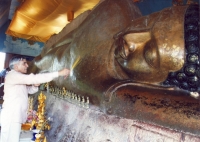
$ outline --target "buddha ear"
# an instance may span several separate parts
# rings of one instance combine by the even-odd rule
[[[147,32],[137,32],[133,33],[135,32],[128,33],[124,35],[124,39],[126,42],[130,42],[136,44],[140,44],[145,43],[151,39],[151,32],[149,31],[145,31]]]

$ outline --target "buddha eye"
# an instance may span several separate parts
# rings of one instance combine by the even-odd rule
[[[118,57],[116,58],[120,57],[124,59],[125,61],[127,58],[127,48],[126,50],[127,46],[126,41],[122,38],[121,37],[117,43],[116,42],[117,46],[116,44],[117,48],[115,50],[115,57]]]
[[[124,59],[126,60],[127,58],[126,52],[125,51],[124,46],[121,47],[122,49],[120,53],[120,56]]]
[[[122,38],[123,46],[122,44],[123,50],[123,55],[125,59],[126,57],[126,60],[129,54],[129,46],[125,40],[123,39]]]

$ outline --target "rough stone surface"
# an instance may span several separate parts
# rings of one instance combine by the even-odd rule
[[[126,119],[118,117],[111,115],[107,115],[97,110],[83,108],[75,104],[70,103],[66,101],[56,97],[46,92],[43,93],[47,96],[46,105],[46,117],[52,117],[54,121],[50,122],[51,128],[50,130],[45,132],[48,142],[200,142],[200,137],[169,129],[151,124],[149,124],[135,120]],[[34,106],[37,107],[37,101],[35,101]],[[34,96],[37,97],[37,95]],[[37,100],[37,98],[34,99]]]

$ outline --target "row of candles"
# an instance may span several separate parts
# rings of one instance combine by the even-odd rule
[[[53,85],[49,85],[49,83],[47,83],[43,86],[45,86],[45,90],[53,95],[54,95],[54,96],[67,101],[74,104],[78,105],[79,107],[88,108],[89,108],[89,97],[82,96],[77,94],[72,91],[68,90],[64,87],[61,88],[52,86]]]

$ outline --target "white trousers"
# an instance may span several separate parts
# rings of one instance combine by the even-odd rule
[[[9,117],[4,117],[6,112],[2,109],[1,114],[1,140],[0,142],[19,142],[21,130],[21,123],[15,122],[10,121],[13,120]]]
[[[6,124],[8,125],[7,126],[9,125],[9,129],[5,128],[8,130],[4,131],[2,125],[1,128],[1,142],[19,142],[21,129],[21,124],[19,123],[14,122],[10,124]]]

